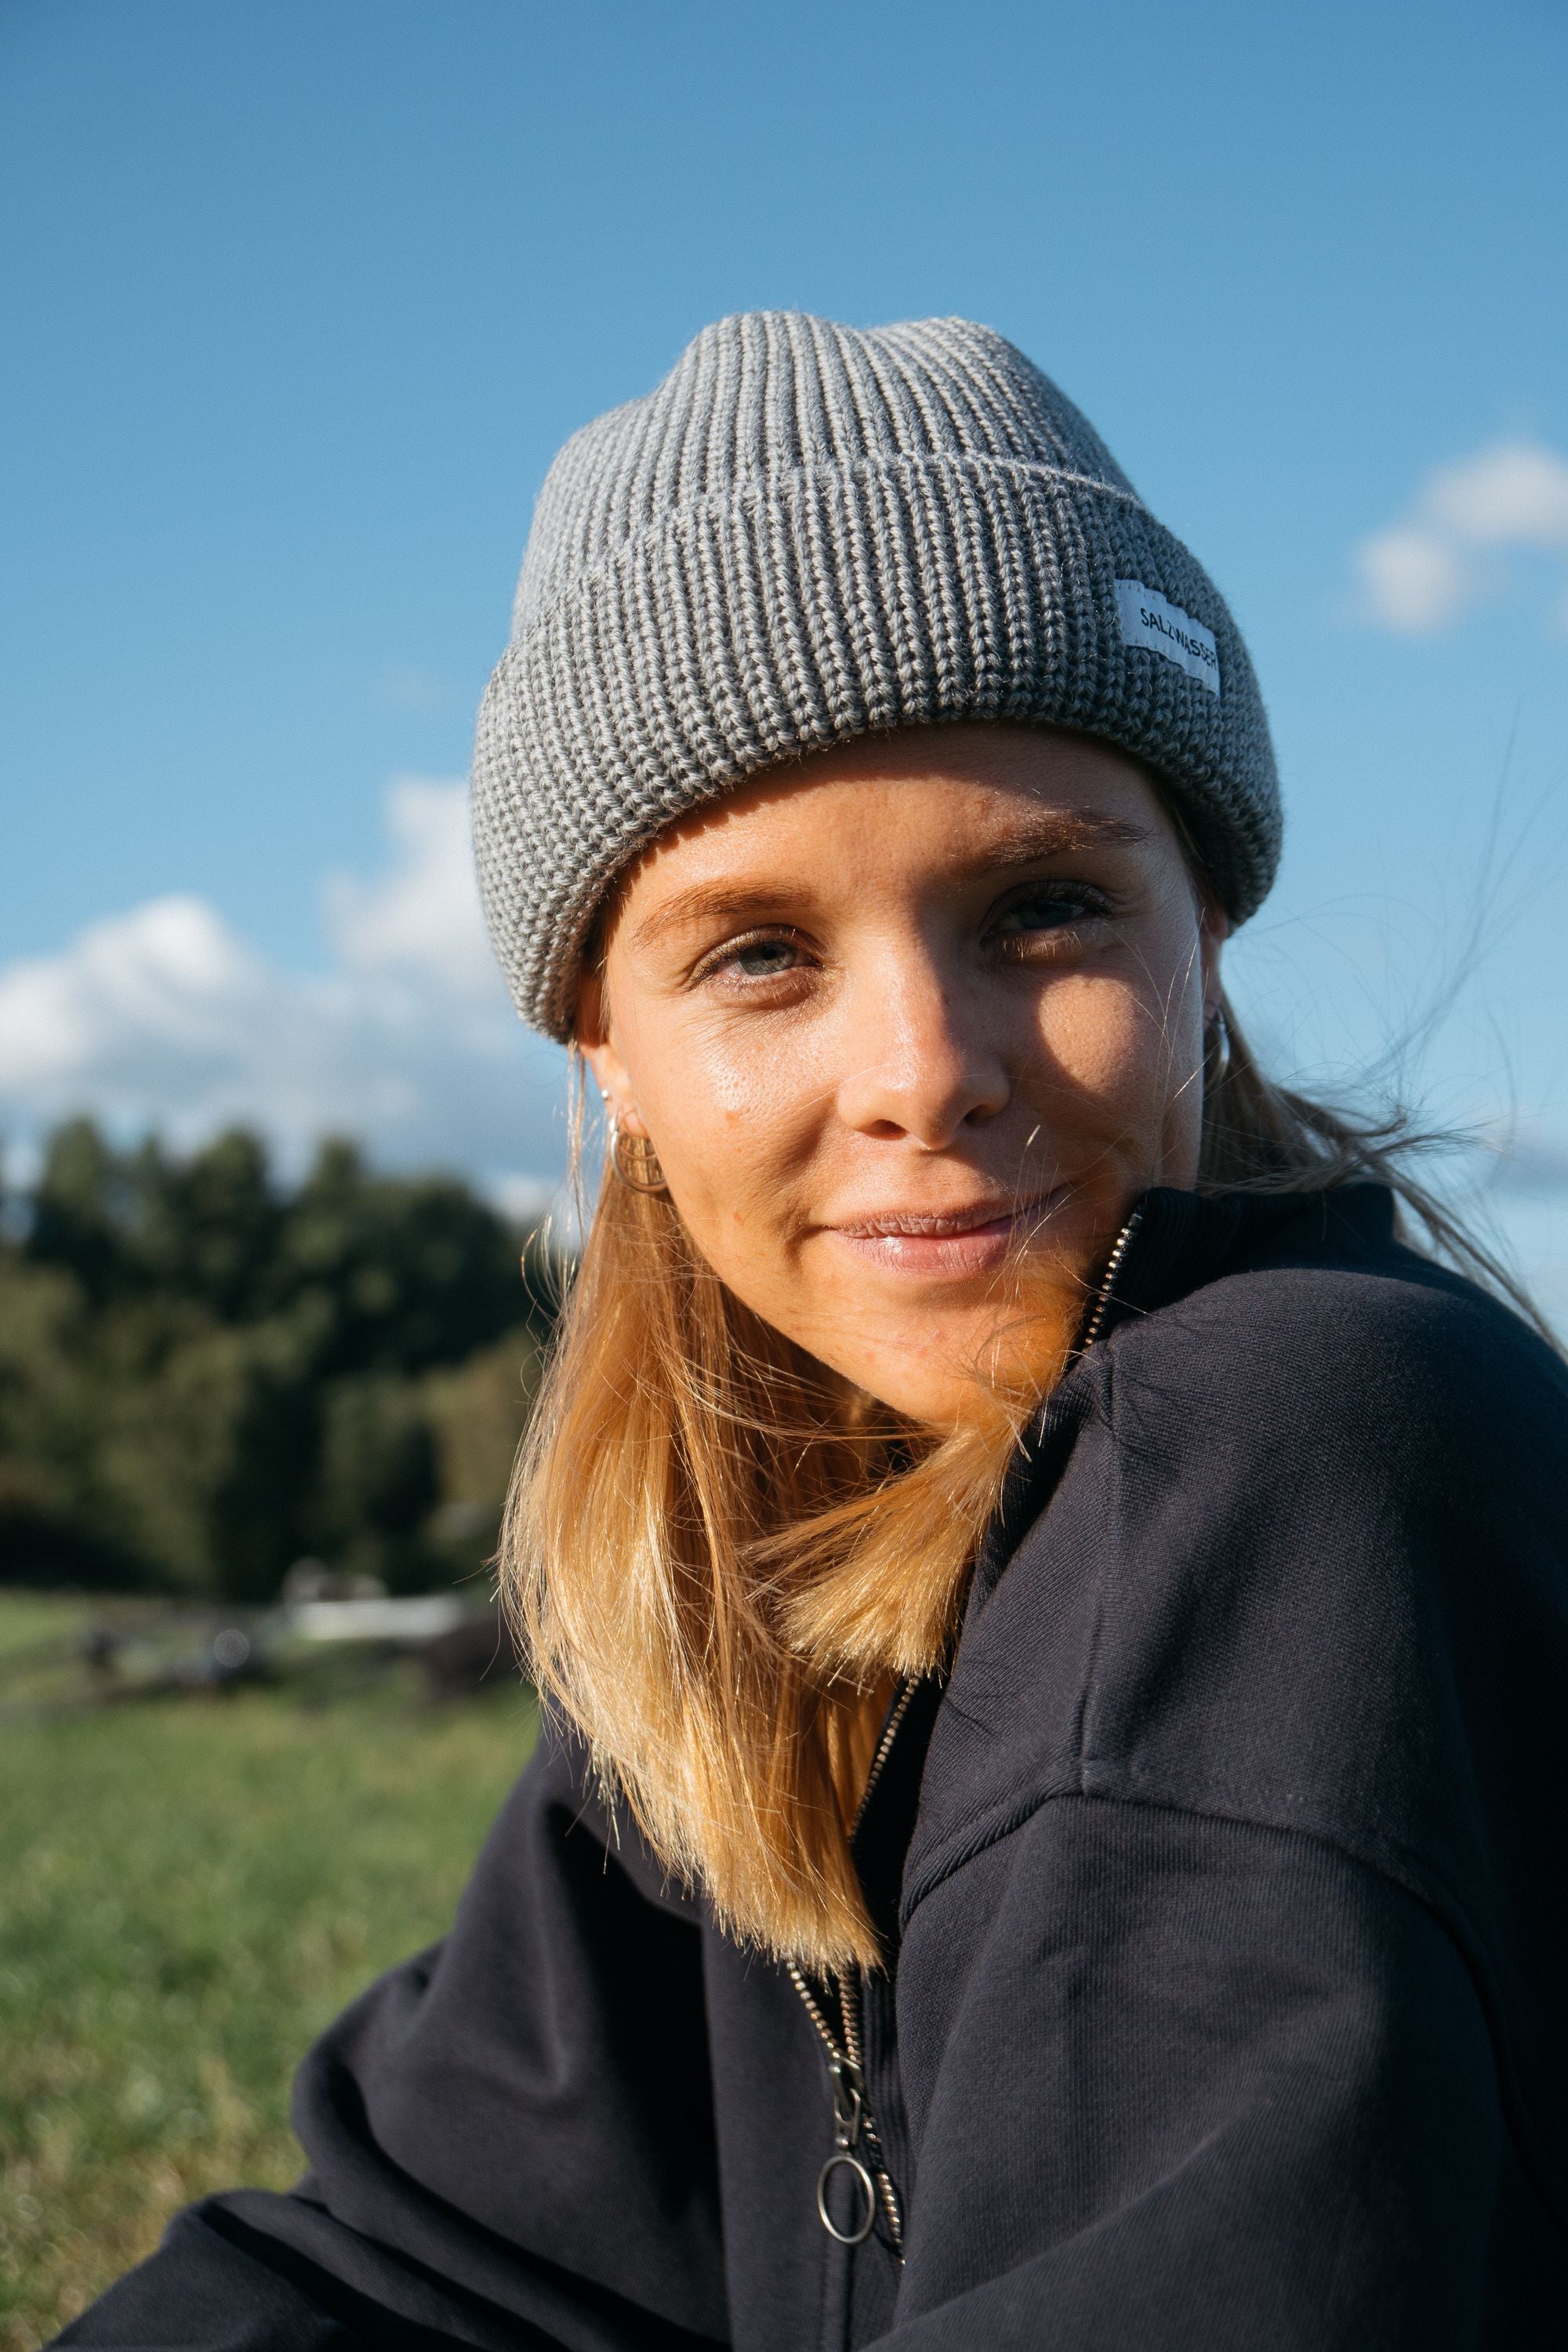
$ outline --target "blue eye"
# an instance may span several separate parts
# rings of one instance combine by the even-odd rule
[[[805,974],[813,960],[801,940],[786,932],[784,936],[763,934],[739,938],[712,950],[699,964],[692,975],[692,983],[743,994],[751,984],[757,984],[760,1002],[773,1002],[760,984]]]
[[[732,951],[730,961],[748,977],[763,978],[775,976],[793,968],[798,951],[793,942],[785,940],[762,940],[745,943]]]
[[[1040,887],[1016,898],[1000,915],[995,928],[1004,934],[1053,929],[1080,920],[1088,910],[1084,896],[1068,893],[1055,887]]]

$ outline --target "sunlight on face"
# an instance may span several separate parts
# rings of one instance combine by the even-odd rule
[[[584,982],[578,1036],[623,1130],[650,1139],[691,1239],[728,1286],[765,1320],[878,1399],[932,1427],[952,1427],[977,1390],[1076,1325],[1085,1292],[1136,1195],[1153,1182],[1190,1186],[1197,1171],[1205,1010],[1217,1001],[1221,920],[1206,911],[1170,821],[1138,765],[1101,744],[1045,730],[982,726],[909,730],[812,756],[675,826],[640,860],[612,905],[604,964]]]

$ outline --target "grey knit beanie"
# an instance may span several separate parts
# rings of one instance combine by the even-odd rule
[[[1278,860],[1282,816],[1267,719],[1246,649],[1224,601],[1192,555],[1150,515],[1086,419],[1028,360],[994,331],[960,320],[919,320],[864,332],[799,312],[732,316],[701,331],[657,389],[591,423],[564,445],[542,487],[522,567],[510,639],[480,708],[472,785],[477,861],[490,933],[512,997],[526,1020],[555,1037],[569,1036],[581,954],[595,914],[618,873],[671,821],[772,764],[873,730],[944,719],[1053,723],[1097,736],[1149,763],[1171,792],[1231,919],[1243,920],[1268,893]]]

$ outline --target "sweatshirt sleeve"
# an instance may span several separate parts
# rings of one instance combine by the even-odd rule
[[[497,1822],[445,1944],[386,1975],[339,2020],[310,2054],[295,2084],[295,2125],[311,2168],[290,2195],[243,2192],[207,2200],[175,2220],[158,2252],[109,2292],[57,2340],[113,2352],[346,2352],[350,2346],[561,2347],[570,2352],[679,2352],[727,2340],[700,1930],[677,1899],[637,1879],[638,1850],[618,1846],[584,1798],[569,1752],[547,1739]]]

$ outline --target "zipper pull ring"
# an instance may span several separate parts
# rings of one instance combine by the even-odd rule
[[[876,2188],[868,2168],[855,2151],[861,2134],[864,2105],[859,2067],[841,2053],[829,2059],[828,2069],[832,2087],[834,2149],[819,2173],[816,2196],[817,2211],[825,2231],[839,2243],[853,2247],[865,2242],[874,2227],[877,2206]],[[855,2227],[845,2231],[833,2218],[827,2202],[828,2184],[835,2172],[845,2168],[853,2175],[864,2202],[863,2216]]]
[[[840,2141],[823,2167],[818,2180],[816,2195],[817,2214],[826,2233],[843,2246],[855,2247],[864,2242],[871,2234],[877,2212],[877,2193],[871,2175],[863,2161]],[[864,2214],[857,2226],[847,2230],[840,2228],[829,2210],[827,2200],[828,2183],[834,2172],[843,2168],[853,2173],[864,2203]]]

